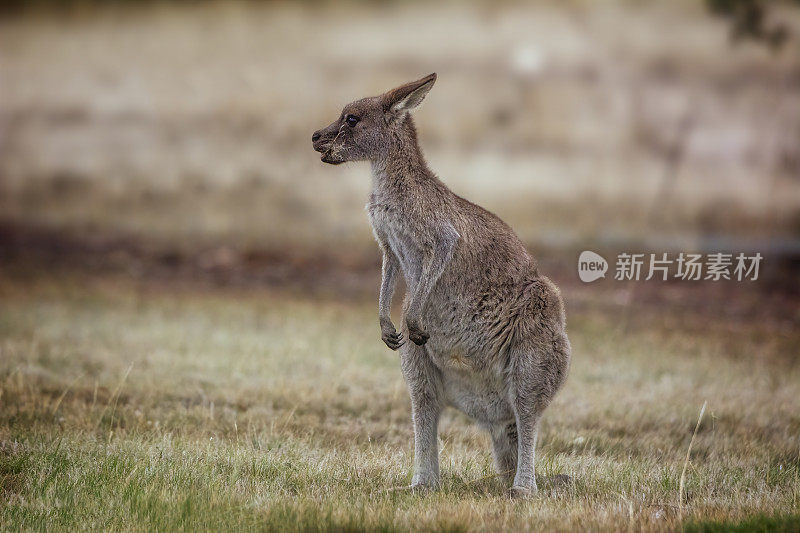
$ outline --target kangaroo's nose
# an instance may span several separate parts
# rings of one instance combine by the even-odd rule
[[[312,136],[312,142],[316,142],[321,136],[321,133],[317,131],[318,132],[314,132]]]

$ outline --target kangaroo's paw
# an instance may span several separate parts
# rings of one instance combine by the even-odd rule
[[[407,324],[408,328],[408,337],[417,345],[424,345],[429,338],[429,334],[422,329],[417,323],[409,321]]]

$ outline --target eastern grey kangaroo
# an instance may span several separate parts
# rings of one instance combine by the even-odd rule
[[[402,371],[411,396],[415,445],[412,488],[429,489],[438,488],[439,476],[437,431],[440,414],[445,405],[458,408],[477,422],[491,434],[495,464],[500,473],[513,478],[512,495],[523,496],[536,491],[534,464],[537,427],[543,412],[564,382],[568,371],[571,349],[565,330],[565,314],[560,292],[550,280],[539,273],[536,264],[511,228],[495,215],[453,193],[428,167],[420,150],[410,111],[419,106],[436,81],[436,73],[376,96],[349,103],[333,123],[313,134],[312,141],[323,162],[333,164],[366,160],[372,164],[372,188],[367,207],[370,223],[383,255],[378,320],[383,341],[392,350],[400,349]],[[403,274],[407,287],[400,333],[396,331],[389,315],[398,272]]]

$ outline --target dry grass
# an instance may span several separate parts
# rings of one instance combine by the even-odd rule
[[[511,501],[502,483],[493,477],[488,438],[463,417],[450,410],[441,425],[442,492],[423,496],[389,490],[409,482],[413,449],[408,400],[395,355],[379,342],[372,304],[294,297],[274,292],[137,284],[119,279],[66,278],[22,283],[5,279],[0,286],[0,522],[8,529],[293,529],[300,530],[425,528],[447,530],[516,529],[678,529],[679,488],[687,447],[697,429],[685,478],[684,523],[751,520],[750,524],[798,524],[764,517],[797,514],[800,509],[800,372],[795,359],[800,343],[795,328],[772,330],[779,342],[762,336],[759,324],[728,331],[724,323],[702,335],[681,335],[679,318],[666,328],[667,311],[635,321],[625,332],[617,326],[619,313],[583,306],[569,317],[575,358],[568,384],[546,415],[537,463],[540,474],[569,474],[576,482],[564,491],[545,489],[532,501]],[[696,429],[698,408],[708,401],[707,415]],[[726,349],[732,340],[741,349],[734,357]]]

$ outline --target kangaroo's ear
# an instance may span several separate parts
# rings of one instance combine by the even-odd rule
[[[405,115],[409,111],[419,106],[436,81],[437,77],[436,73],[432,73],[416,81],[401,86],[391,90],[383,95],[384,108],[389,118],[399,118]]]

